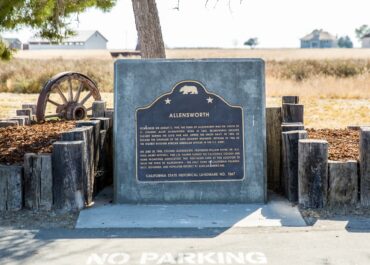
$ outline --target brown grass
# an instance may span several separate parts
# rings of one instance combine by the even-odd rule
[[[282,95],[299,95],[303,104],[305,104],[305,122],[308,127],[325,128],[340,128],[350,125],[370,124],[370,49],[325,49],[321,50],[287,49],[258,49],[254,50],[242,49],[172,49],[167,51],[168,58],[263,58],[266,62],[266,77],[267,105],[272,106],[280,105]],[[108,51],[22,51],[16,55],[16,59],[8,63],[0,62],[0,92],[39,93],[43,83],[55,74],[64,71],[78,71],[86,74],[98,83],[98,87],[102,91],[111,92],[113,88],[113,66],[114,60],[109,57]],[[14,115],[15,109],[20,107],[22,102],[36,102],[38,95],[31,94],[27,95],[23,94],[0,93],[0,117],[6,117]],[[103,98],[107,99],[108,105],[112,107],[113,97],[111,93],[102,93]]]
[[[305,105],[305,126],[312,128],[344,128],[349,125],[370,125],[370,99],[332,99],[326,98],[322,99],[309,96],[301,96],[301,103]],[[38,95],[36,94],[22,94],[0,93],[0,118],[15,116],[15,110],[20,108],[21,103],[30,102],[36,102]],[[267,97],[267,106],[281,106],[281,97]],[[107,107],[113,107],[113,93],[101,93],[103,99],[107,101]]]

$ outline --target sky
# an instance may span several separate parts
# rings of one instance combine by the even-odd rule
[[[233,0],[209,0],[206,6],[206,0],[180,0],[179,10],[176,9],[178,0],[157,0],[157,3],[165,45],[170,48],[183,47],[213,47],[236,48],[243,47],[243,42],[252,37],[257,37],[259,41],[259,48],[297,48],[300,44],[299,39],[315,29],[323,29],[334,35],[342,36],[349,35],[356,47],[361,46],[355,36],[355,29],[364,24],[370,25],[370,0],[364,0]],[[109,40],[108,49],[132,49],[136,46],[137,37],[133,13],[131,4],[131,0],[118,0],[117,4],[110,12],[104,13],[95,9],[90,9],[84,13],[79,15],[79,19],[72,24],[76,30],[98,30]],[[6,32],[3,37],[19,37],[24,43],[34,34],[28,29],[23,29],[17,32]]]

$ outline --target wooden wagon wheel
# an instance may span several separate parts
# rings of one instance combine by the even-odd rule
[[[95,82],[88,77],[80,73],[74,72],[64,72],[56,75],[47,82],[40,93],[37,104],[36,115],[38,122],[42,122],[48,119],[54,119],[56,118],[70,120],[80,120],[85,118],[92,109],[92,104],[91,99],[97,100],[101,100],[100,93]]]

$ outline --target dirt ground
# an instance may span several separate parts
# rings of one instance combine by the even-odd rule
[[[61,133],[69,130],[75,127],[75,122],[67,121],[52,121],[41,124],[36,124],[28,126],[13,126],[4,128],[0,128],[0,164],[18,164],[23,163],[24,159],[23,158],[25,153],[51,153],[52,149],[52,143],[58,140]]]
[[[307,129],[308,133],[308,137],[311,139],[318,139],[327,140],[329,144],[329,159],[334,161],[357,160],[359,159],[359,135],[360,135],[359,131],[347,129]]]

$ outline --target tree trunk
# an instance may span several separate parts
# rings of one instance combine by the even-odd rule
[[[158,12],[155,0],[132,0],[133,9],[135,18],[135,22],[138,35],[139,44],[141,49],[141,58],[166,58],[164,44],[163,40]]]

